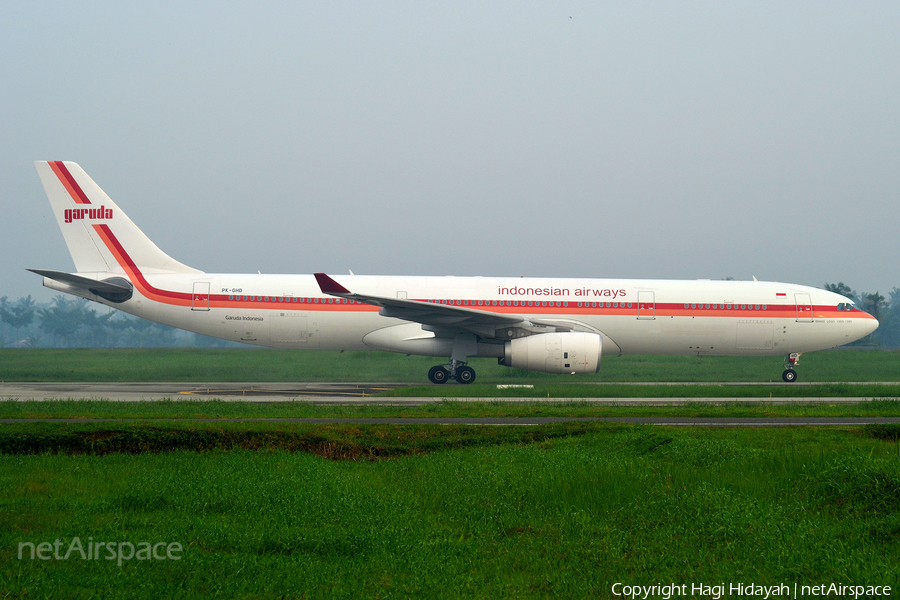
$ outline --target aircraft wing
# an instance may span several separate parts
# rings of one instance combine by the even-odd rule
[[[529,319],[521,315],[492,312],[475,308],[413,300],[366,295],[352,292],[324,273],[314,274],[323,294],[354,300],[362,303],[380,307],[379,314],[386,317],[391,317],[422,324],[425,329],[435,332],[437,336],[450,335],[462,331],[474,333],[484,338],[502,338],[519,337],[551,331],[569,331],[573,329],[572,324],[549,321]]]

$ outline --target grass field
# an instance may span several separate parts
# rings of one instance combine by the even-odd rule
[[[575,422],[533,427],[247,423],[178,421],[187,417],[380,416],[898,416],[900,401],[886,399],[851,405],[697,404],[661,407],[596,406],[586,402],[445,402],[423,406],[318,406],[301,402],[269,405],[196,400],[129,404],[89,401],[1,402],[0,417],[131,417],[166,420],[108,423],[24,423],[0,425],[0,598],[613,598],[612,585],[724,585],[723,598],[732,584],[840,584],[900,588],[900,427],[736,429],[672,428]],[[392,355],[247,351],[117,351],[18,351],[0,353],[0,369],[4,380],[167,381],[361,380],[418,381],[431,361]],[[573,378],[527,374],[484,363],[478,381],[528,382],[537,390],[616,387],[637,372],[643,381],[780,380],[780,360],[624,358],[609,359],[594,382],[572,383]],[[839,351],[803,356],[804,381],[895,381],[896,352]],[[863,386],[815,385],[837,396],[859,392]],[[83,546],[104,543],[99,558],[81,558],[76,541]],[[887,398],[896,394],[896,385],[865,389]],[[671,386],[680,395],[715,386]],[[715,597],[714,589],[690,597]],[[774,368],[774,377],[753,378]]]
[[[485,401],[481,402],[448,400],[414,406],[392,405],[317,404],[309,402],[256,403],[215,400],[166,400],[150,402],[111,402],[99,400],[21,401],[14,400],[0,401],[0,418],[7,419],[148,419],[299,418],[470,418],[513,417],[670,417],[691,418],[714,417],[900,417],[900,399],[877,399],[855,403],[789,403],[779,404],[740,402],[719,403],[695,402],[671,405],[599,405],[584,401],[521,401],[511,402]]]
[[[0,381],[95,381],[238,382],[346,381],[359,382],[427,382],[426,371],[440,359],[378,352],[346,352],[239,349],[137,349],[93,350],[2,349],[0,353]],[[489,359],[473,359],[470,364],[477,370],[479,383],[648,382],[781,382],[782,358],[621,356],[604,358],[598,374],[573,376],[545,374],[506,368]],[[900,351],[854,350],[835,350],[807,354],[802,357],[798,370],[800,382],[900,382]]]
[[[5,454],[0,461],[2,504],[0,515],[0,594],[6,597],[329,598],[610,598],[612,584],[702,583],[815,584],[900,585],[900,454],[897,442],[846,429],[676,430],[632,426],[580,425],[577,431],[532,430],[528,440],[509,427],[492,439],[472,428],[451,432],[362,426],[338,432],[345,439],[383,440],[398,449],[437,434],[452,445],[415,450],[395,459],[330,460],[314,454],[275,449],[85,454]],[[67,559],[18,557],[20,543],[60,543],[61,558],[75,539],[114,543],[113,559],[86,560],[76,552]],[[142,543],[180,543],[179,560],[118,559]],[[308,427],[289,429],[292,434],[320,435]],[[241,431],[236,425],[216,429]]]

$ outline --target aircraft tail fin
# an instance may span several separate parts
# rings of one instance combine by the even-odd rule
[[[36,161],[36,167],[64,237],[78,273],[110,273],[131,274],[134,269],[146,273],[198,273],[202,272],[176,261],[157,247],[76,163],[60,161]]]

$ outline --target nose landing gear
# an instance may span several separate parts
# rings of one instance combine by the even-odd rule
[[[799,363],[800,353],[791,353],[787,358],[785,365],[785,370],[782,375],[783,381],[790,383],[796,382],[797,374],[793,367]]]

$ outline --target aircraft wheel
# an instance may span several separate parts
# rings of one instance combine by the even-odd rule
[[[447,382],[450,376],[449,371],[442,366],[438,365],[433,367],[429,370],[428,377],[431,382],[437,384],[443,384]]]
[[[792,369],[786,369],[783,373],[782,377],[784,381],[788,383],[792,383],[796,381],[797,377],[797,372]]]
[[[456,378],[457,382],[461,384],[468,384],[474,382],[476,375],[475,370],[468,366],[463,366],[458,368],[457,367]]]

